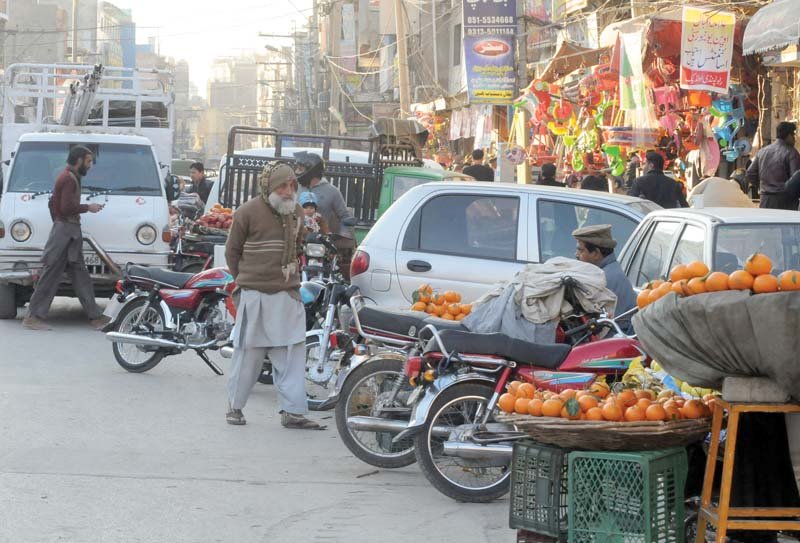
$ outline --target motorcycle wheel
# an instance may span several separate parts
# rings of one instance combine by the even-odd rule
[[[203,271],[204,266],[204,262],[192,262],[182,266],[179,270],[175,270],[182,273],[188,273],[197,274]]]
[[[464,462],[461,458],[443,455],[443,444],[448,438],[433,436],[432,429],[436,426],[450,426],[454,428],[462,425],[474,423],[481,415],[493,393],[493,389],[486,385],[468,382],[445,389],[432,404],[429,417],[419,433],[414,436],[414,448],[417,461],[424,475],[435,488],[444,494],[460,502],[484,503],[492,501],[506,494],[509,490],[511,467],[484,467],[476,466],[476,461]]]
[[[164,358],[164,353],[160,351],[145,351],[136,345],[113,342],[112,349],[117,363],[126,370],[133,373],[143,373],[155,367]],[[148,300],[143,298],[132,302],[122,309],[117,319],[116,331],[122,333],[132,333],[134,324],[145,309]],[[165,318],[160,307],[151,305],[141,323],[149,323],[153,328],[162,330],[166,328]]]
[[[348,416],[374,416],[376,404],[380,402],[381,394],[387,394],[400,378],[406,382],[401,392],[410,393],[411,389],[403,373],[404,361],[401,357],[388,358],[376,360],[355,368],[347,378],[343,386],[336,406],[335,417],[338,432],[343,442],[354,455],[364,462],[373,466],[390,469],[408,466],[415,462],[412,440],[408,438],[397,443],[392,443],[393,434],[382,432],[359,431],[350,428],[347,423]],[[411,411],[409,407],[408,412],[402,420],[408,421]]]

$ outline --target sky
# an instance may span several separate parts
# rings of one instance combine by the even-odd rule
[[[303,26],[311,11],[312,0],[111,0],[118,7],[132,9],[133,18],[137,25],[137,43],[147,43],[148,37],[155,36],[159,38],[160,54],[189,61],[190,68],[190,79],[198,88],[199,93],[205,97],[211,62],[215,57],[236,55],[263,49],[264,45],[289,45],[291,40],[258,37],[258,32],[285,34]]]

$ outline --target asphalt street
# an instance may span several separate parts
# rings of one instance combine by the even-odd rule
[[[130,374],[118,366],[103,334],[90,329],[77,302],[59,299],[50,314],[53,332],[24,331],[19,320],[0,322],[0,542],[290,542],[294,543],[448,541],[463,543],[514,542],[516,533],[508,528],[508,500],[485,505],[456,503],[433,489],[415,466],[393,471],[374,468],[354,458],[340,441],[330,412],[312,415],[331,426],[324,432],[286,430],[280,426],[274,387],[259,384],[244,411],[249,423],[242,428],[225,424],[226,399],[225,378],[214,375],[193,353],[166,359],[147,374]],[[229,363],[216,355],[215,359],[226,371]]]

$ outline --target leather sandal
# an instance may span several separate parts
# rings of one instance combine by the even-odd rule
[[[327,426],[318,424],[302,415],[298,415],[285,412],[281,412],[281,424],[286,428],[292,429],[315,430],[325,430]]]

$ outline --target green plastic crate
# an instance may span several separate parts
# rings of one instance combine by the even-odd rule
[[[568,451],[557,447],[549,446],[526,440],[515,443],[513,454],[510,493],[510,527],[537,533],[552,541],[565,542],[567,534],[567,457]]]
[[[684,489],[688,469],[685,448],[630,453],[576,452],[569,455],[568,504],[569,543],[684,543]]]

